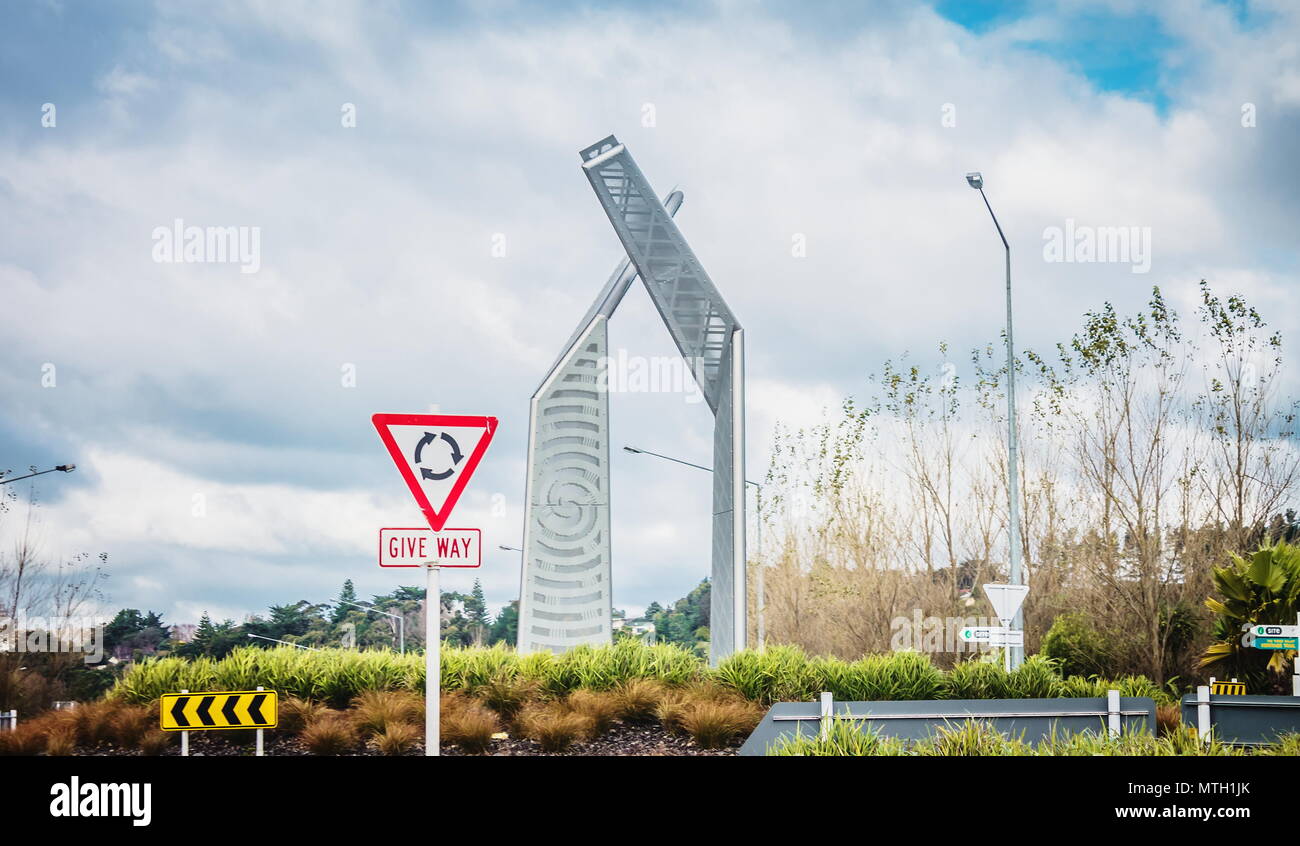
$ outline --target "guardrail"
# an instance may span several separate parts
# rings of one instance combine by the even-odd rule
[[[835,721],[848,721],[881,735],[915,741],[934,735],[936,729],[975,720],[985,722],[1004,735],[1036,744],[1053,736],[1089,731],[1099,733],[1154,732],[1155,723],[1155,701],[1147,697],[1123,697],[1114,689],[1104,698],[1065,698],[973,700],[923,700],[864,702],[835,702],[830,693],[823,693],[820,702],[775,703],[739,751],[741,755],[765,755],[773,744],[801,733],[808,737],[813,731],[824,735]]]
[[[1208,738],[1212,732],[1215,738],[1230,744],[1251,746],[1275,743],[1279,735],[1290,733],[1300,733],[1300,696],[1273,696],[1257,695],[1227,696],[1210,694],[1208,686],[1199,686],[1196,694],[1187,694],[1180,700],[1183,725],[1194,726],[1199,737]]]
[[[0,729],[5,729],[9,731],[16,731],[18,723],[18,713],[15,709],[11,709],[8,713],[0,712]]]

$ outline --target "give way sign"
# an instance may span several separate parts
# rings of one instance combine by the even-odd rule
[[[453,509],[491,441],[497,427],[497,418],[487,416],[429,414],[380,414],[372,415],[372,422],[433,532],[442,531]]]

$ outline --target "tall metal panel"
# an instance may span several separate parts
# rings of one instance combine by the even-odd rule
[[[561,652],[583,643],[607,644],[611,639],[608,393],[605,389],[608,351],[607,322],[638,273],[626,257],[616,268],[535,393],[531,401],[518,648],[524,653],[542,650]],[[676,212],[684,197],[676,190],[663,202],[670,215]]]
[[[581,151],[585,173],[680,352],[694,374],[715,417],[713,530],[710,620],[711,642],[710,659],[713,664],[745,645],[746,633],[743,359],[741,327],[626,148],[611,136]]]
[[[602,388],[600,368],[607,355],[606,317],[599,314],[593,318],[532,400],[525,533],[518,644],[523,653],[541,650],[562,651],[582,643],[610,643],[610,577],[608,395]]]

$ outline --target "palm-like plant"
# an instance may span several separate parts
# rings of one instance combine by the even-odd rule
[[[1242,626],[1260,624],[1294,625],[1300,605],[1300,548],[1280,541],[1270,546],[1262,546],[1248,560],[1233,553],[1231,566],[1213,569],[1212,577],[1221,599],[1207,598],[1204,605],[1217,614],[1213,629],[1215,639],[1202,656],[1200,666],[1227,666],[1243,676],[1257,676],[1265,669],[1274,673],[1283,673],[1295,652],[1281,650],[1265,653],[1241,646]]]

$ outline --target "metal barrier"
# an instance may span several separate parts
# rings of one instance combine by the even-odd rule
[[[1186,694],[1181,701],[1182,724],[1195,727],[1199,737],[1208,739],[1210,735],[1229,744],[1253,746],[1275,743],[1280,734],[1300,733],[1300,696],[1276,696],[1254,695],[1233,696],[1211,695],[1209,686],[1199,686],[1196,694]]]
[[[1117,734],[1155,731],[1155,701],[1147,697],[1122,697],[1114,689],[1104,698],[993,699],[987,700],[923,700],[871,702],[834,702],[831,693],[823,693],[819,703],[775,703],[739,751],[741,755],[762,756],[778,741],[818,732],[824,737],[834,721],[851,721],[863,730],[869,730],[885,736],[916,741],[932,736],[937,728],[958,725],[972,719],[987,723],[1001,734],[1035,744],[1055,736],[1085,732]]]
[[[6,713],[0,712],[0,729],[6,729],[10,731],[16,731],[18,723],[18,713],[16,709],[12,709]]]

